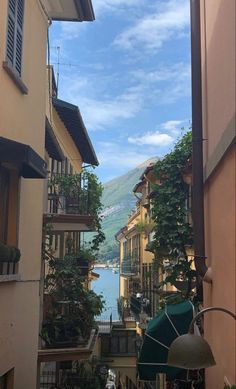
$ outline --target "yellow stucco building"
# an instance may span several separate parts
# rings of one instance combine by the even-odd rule
[[[45,202],[45,192],[48,160],[45,156],[45,116],[46,110],[45,87],[47,81],[46,60],[48,27],[52,20],[93,21],[94,16],[91,2],[62,1],[60,8],[49,0],[3,0],[0,4],[0,117],[0,251],[0,304],[1,308],[0,327],[0,387],[15,389],[36,388],[37,382],[39,334],[40,323],[41,261],[42,227]],[[46,124],[46,151],[51,143],[48,127]],[[74,146],[74,151],[79,159],[79,154]]]
[[[157,268],[155,271],[153,262],[154,254],[150,249],[154,233],[153,231],[154,225],[152,218],[152,208],[151,199],[153,194],[153,190],[151,184],[156,182],[153,170],[153,165],[149,165],[144,171],[139,181],[134,187],[133,192],[137,199],[136,207],[132,214],[129,218],[126,226],[119,231],[116,236],[120,243],[120,296],[124,303],[124,311],[126,316],[132,314],[138,315],[143,309],[149,317],[153,317],[156,313],[158,301],[158,295],[155,286],[160,280],[160,276]],[[135,317],[138,321],[138,316]]]

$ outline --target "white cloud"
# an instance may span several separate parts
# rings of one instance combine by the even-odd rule
[[[146,72],[142,70],[137,70],[124,76],[122,80],[115,74],[110,74],[102,75],[98,77],[96,72],[91,72],[85,76],[80,73],[70,73],[66,76],[61,77],[59,84],[63,99],[67,100],[79,106],[87,127],[91,130],[99,130],[108,129],[112,126],[120,121],[133,118],[145,108],[149,108],[150,104],[160,105],[173,103],[182,98],[190,95],[190,73],[188,64],[181,63],[169,66],[161,66],[158,70]],[[169,124],[173,127],[175,123]],[[164,131],[165,128],[158,128]]]
[[[190,125],[190,121],[188,119],[184,119],[182,120],[170,120],[163,123],[159,126],[161,130],[162,130],[170,134],[172,135],[170,136],[179,136],[183,128],[188,129]]]
[[[189,80],[190,82],[191,70],[191,65],[188,63],[178,62],[180,63],[176,63],[169,65],[162,65],[158,68],[154,70],[151,70],[148,72],[141,69],[136,70],[132,73],[135,78],[143,82],[150,82],[148,83],[156,82],[160,83],[161,82],[169,81],[176,80],[174,81]]]
[[[118,35],[114,41],[114,45],[126,50],[129,49],[139,48],[155,51],[161,48],[168,40],[177,38],[182,36],[190,22],[189,1],[187,0],[169,0],[169,1],[157,3],[159,6],[155,13],[149,13],[145,16],[141,17],[134,25],[128,28]]]
[[[128,0],[130,1],[124,0],[93,0],[93,5],[95,16],[95,21],[100,18],[104,15],[108,13],[117,14],[123,12],[128,9],[132,8],[141,8],[142,4],[146,2],[145,0]],[[69,40],[74,39],[80,37],[81,33],[88,27],[91,22],[76,23],[68,22],[61,22],[61,40]]]
[[[59,39],[61,43],[62,42],[64,41],[78,38],[87,26],[87,22],[79,23],[65,22],[61,22],[60,27],[61,27],[61,31]]]
[[[98,148],[102,151],[98,152],[98,158],[100,163],[104,166],[109,164],[110,167],[114,166],[115,167],[119,166],[120,167],[127,169],[133,168],[153,156],[148,151],[147,149],[145,153],[137,151],[131,149],[126,146],[128,145],[109,142],[98,142]]]
[[[93,0],[93,6],[96,18],[103,14],[107,12],[111,12],[118,11],[118,12],[122,9],[126,9],[131,7],[140,8],[144,0],[138,0],[140,1],[134,0]]]
[[[143,135],[135,137],[128,137],[128,142],[132,144],[141,145],[159,146],[166,147],[164,146],[168,146],[173,143],[174,138],[173,137],[169,135],[164,133],[160,133],[159,131],[154,131],[156,132],[148,132]]]
[[[164,148],[173,144],[176,139],[180,134],[183,126],[189,124],[188,120],[184,119],[182,120],[169,120],[158,125],[158,129],[152,132],[150,131],[140,135],[128,137],[128,142],[138,146],[142,145],[153,146],[157,146],[161,148]]]
[[[141,110],[143,103],[143,86],[139,84],[135,86],[128,87],[119,94],[118,92],[115,96],[105,94],[107,88],[106,83],[110,84],[111,80],[109,76],[99,80],[93,77],[74,77],[70,74],[69,78],[64,76],[60,83],[60,87],[63,92],[63,99],[67,100],[79,106],[87,127],[91,130],[101,130],[106,129],[119,121],[132,118]]]
[[[176,129],[180,127],[180,125],[184,123],[186,121],[184,120],[170,120],[168,121],[167,121],[161,124],[160,126],[163,130],[170,131],[171,131],[171,132],[176,130]]]

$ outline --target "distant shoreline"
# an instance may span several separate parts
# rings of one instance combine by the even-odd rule
[[[118,266],[114,264],[108,264],[110,265],[99,263],[95,263],[94,266],[94,268],[107,269],[111,269],[118,268]]]

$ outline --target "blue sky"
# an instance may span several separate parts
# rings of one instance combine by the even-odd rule
[[[161,157],[171,149],[180,136],[182,127],[188,128],[191,121],[190,56],[190,29],[189,0],[93,0],[96,21],[87,23],[54,22],[50,29],[51,64],[57,62],[57,51],[56,47],[60,47],[59,98],[66,100],[79,106],[81,113],[97,154],[100,164],[96,171],[101,181],[105,182],[127,171],[153,156]]]

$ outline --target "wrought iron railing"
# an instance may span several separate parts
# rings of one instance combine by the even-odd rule
[[[89,184],[89,180],[87,176],[83,175],[83,173],[76,175],[76,179],[71,186],[69,180],[74,177],[71,175],[61,175],[53,173],[50,177],[48,183],[48,213],[57,214],[70,214],[87,215],[91,214],[91,206]]]
[[[88,387],[87,384],[91,389],[92,387],[96,388],[97,384],[97,379],[93,376],[87,377],[82,374],[71,369],[60,369],[56,371],[45,370],[41,372],[40,377],[40,389],[77,389],[83,387]]]
[[[131,261],[133,260],[128,260],[124,259],[121,265],[120,273],[124,275],[130,275],[130,276],[134,275],[138,275],[140,271],[140,267],[139,263],[135,262]]]
[[[102,357],[117,356],[137,355],[136,354],[135,344],[136,336],[136,332],[135,330],[131,330],[127,331],[126,329],[113,329],[111,335],[107,336],[102,336],[101,341],[101,353]]]
[[[20,259],[21,254],[18,248],[4,244],[0,242],[0,275],[12,275],[17,274],[18,268],[18,262]]]
[[[16,262],[6,261],[0,261],[0,276],[3,275],[13,275],[17,274],[18,270],[18,264]]]

